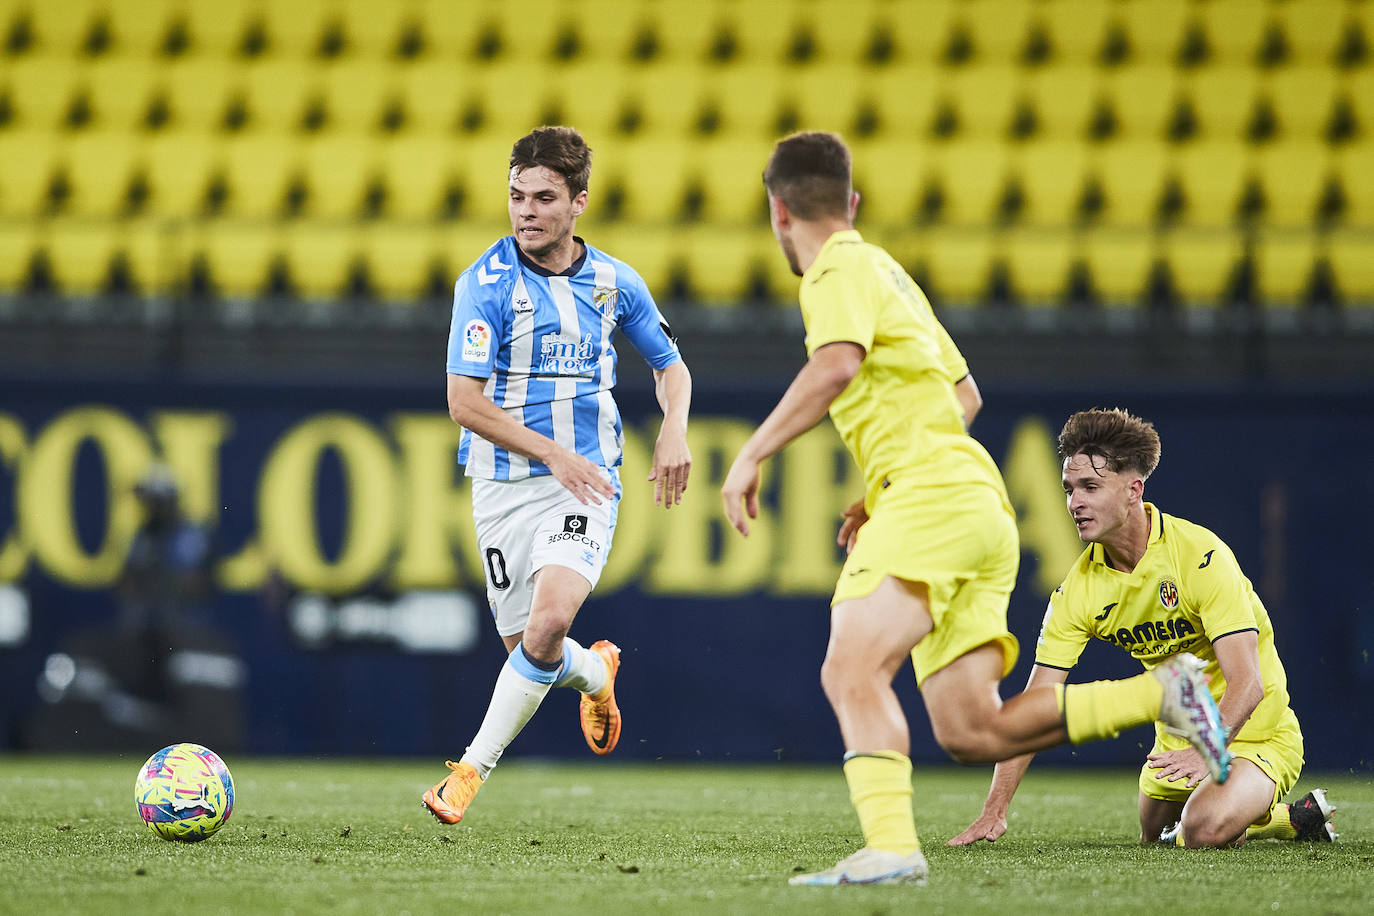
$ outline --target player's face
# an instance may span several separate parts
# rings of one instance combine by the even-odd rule
[[[797,276],[802,276],[804,272],[801,268],[795,246],[790,233],[791,222],[783,210],[780,201],[770,195],[769,200],[770,222],[777,240],[791,270]]]
[[[514,236],[521,250],[532,259],[539,262],[572,245],[572,235],[576,219],[585,210],[587,195],[585,190],[572,197],[564,177],[546,167],[523,168],[510,171],[508,208]]]
[[[1126,529],[1129,509],[1135,496],[1133,481],[1140,478],[1106,469],[1104,458],[1078,453],[1065,460],[1062,471],[1062,481],[1068,508],[1083,542],[1097,542],[1111,539],[1114,534]]]

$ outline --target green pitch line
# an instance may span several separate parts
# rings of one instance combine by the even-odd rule
[[[1233,851],[1190,851],[1137,845],[1134,772],[1032,768],[1015,802],[1009,834],[996,844],[954,850],[942,844],[977,816],[991,770],[916,767],[916,819],[933,872],[928,888],[791,888],[785,880],[796,871],[826,867],[852,850],[859,836],[839,767],[506,762],[497,770],[460,826],[440,827],[419,805],[419,795],[445,772],[441,761],[229,759],[238,792],[232,819],[220,833],[199,845],[161,841],[138,820],[132,798],[138,759],[19,756],[0,756],[0,913],[392,913],[727,914],[1020,913],[1032,908],[1046,913],[1368,913],[1374,895],[1374,774],[1305,774],[1298,791],[1325,785],[1338,807],[1336,845],[1304,845],[1266,841]]]

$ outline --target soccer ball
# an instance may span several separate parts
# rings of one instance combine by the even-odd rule
[[[135,786],[135,800],[140,817],[155,833],[167,840],[195,842],[209,837],[222,827],[231,814],[234,801],[233,780],[227,767],[218,755],[203,746],[191,743],[179,743],[162,749],[150,757],[140,770]]]

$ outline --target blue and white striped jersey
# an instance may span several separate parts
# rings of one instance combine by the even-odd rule
[[[641,277],[626,264],[584,243],[585,255],[562,274],[552,275],[522,255],[511,235],[492,246],[457,279],[448,346],[447,372],[486,380],[485,395],[521,423],[605,468],[617,467],[621,462],[623,437],[621,419],[610,389],[615,385],[617,357],[611,338],[618,327],[651,367],[659,370],[681,359],[667,325]],[[470,478],[512,480],[551,473],[546,465],[497,446],[464,428],[458,456]]]

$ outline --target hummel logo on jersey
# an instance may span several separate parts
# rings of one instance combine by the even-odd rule
[[[486,266],[490,266],[492,270],[498,272],[510,269],[511,265],[500,262],[496,254],[493,254],[488,260],[487,265],[479,265],[478,273],[479,285],[488,285],[496,283],[501,277],[497,274],[490,274],[485,270]]]
[[[1094,617],[1095,620],[1100,621],[1105,620],[1113,608],[1117,606],[1118,602],[1113,602],[1103,607],[1102,613]]]
[[[514,300],[514,309],[515,313],[520,314],[528,313],[533,311],[533,306],[528,298],[519,297]]]
[[[587,516],[583,515],[568,515],[565,518],[563,531],[567,533],[578,534],[584,534],[586,530],[588,522]]]

